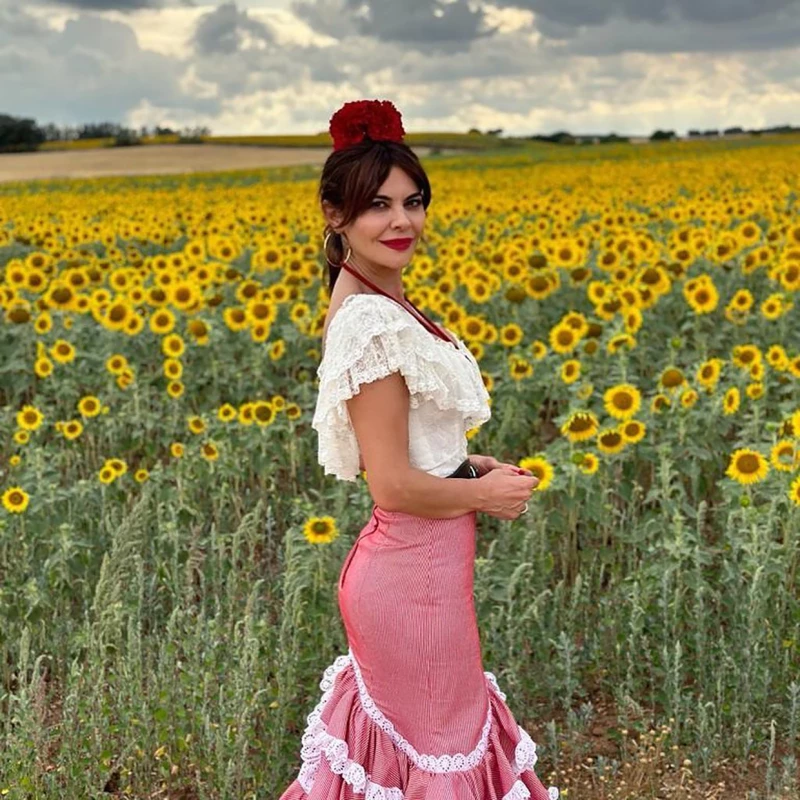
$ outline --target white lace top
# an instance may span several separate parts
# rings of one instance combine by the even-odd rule
[[[360,386],[399,371],[405,380],[410,394],[409,424],[409,462],[411,466],[441,477],[452,473],[467,456],[466,432],[490,419],[489,395],[481,377],[477,361],[463,342],[445,328],[458,343],[458,348],[429,332],[417,318],[390,298],[377,294],[356,293],[346,296],[328,326],[323,356],[317,371],[319,390],[312,426],[318,432],[318,459],[326,473],[347,481],[355,481],[359,474],[360,451],[345,401],[359,393]]]

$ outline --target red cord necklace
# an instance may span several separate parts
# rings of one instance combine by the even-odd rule
[[[419,322],[422,324],[432,333],[455,347],[458,347],[449,337],[441,331],[435,323],[431,320],[407,298],[404,292],[403,296],[416,313],[415,315]],[[345,262],[341,262],[341,267],[348,271],[375,291],[380,294],[391,299],[410,313],[414,314],[409,308],[392,296],[376,285],[363,275],[357,272]]]

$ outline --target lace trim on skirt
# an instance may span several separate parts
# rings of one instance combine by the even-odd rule
[[[466,771],[475,767],[485,755],[491,723],[491,704],[478,746],[469,754],[446,754],[439,756],[420,754],[397,732],[392,724],[379,710],[367,692],[357,663],[350,650],[347,655],[340,655],[325,670],[319,686],[323,693],[317,705],[307,718],[307,728],[302,737],[301,757],[303,762],[297,779],[304,791],[310,794],[320,759],[324,753],[333,773],[343,776],[343,780],[352,787],[355,793],[366,795],[365,800],[404,800],[401,789],[382,786],[369,780],[363,766],[350,759],[348,743],[329,734],[321,717],[322,711],[332,695],[336,678],[347,666],[352,665],[362,706],[367,714],[418,767],[431,772],[453,772]],[[522,727],[518,726],[520,739],[515,749],[514,766],[516,775],[533,768],[537,761],[536,744]],[[521,780],[517,780],[502,800],[528,800],[530,792]],[[483,672],[490,687],[504,702],[507,696],[500,690],[493,672]],[[547,789],[549,800],[559,799],[559,788],[551,786]]]

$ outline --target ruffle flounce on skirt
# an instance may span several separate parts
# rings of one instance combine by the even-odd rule
[[[302,765],[298,775],[279,800],[528,800],[557,800],[560,791],[554,786],[545,788],[533,770],[538,757],[535,743],[523,728],[517,724],[492,673],[485,672],[489,702],[489,710],[479,743],[470,754],[421,755],[394,728],[369,697],[355,659],[350,653],[339,657],[325,670],[320,686],[323,696],[308,717],[301,750]]]

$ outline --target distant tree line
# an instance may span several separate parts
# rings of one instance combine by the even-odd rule
[[[179,130],[160,126],[132,128],[109,122],[89,123],[77,126],[60,126],[50,123],[41,126],[33,119],[16,117],[0,112],[0,152],[36,150],[45,142],[91,139],[111,139],[113,146],[128,146],[140,144],[145,137],[164,136],[178,136],[177,143],[196,143],[202,141],[202,137],[211,135],[210,129],[204,126],[186,127]],[[534,135],[511,138],[516,138],[570,145],[580,145],[604,143],[624,143],[640,137],[620,136],[614,133],[599,135],[572,134],[567,131],[559,131],[549,135]],[[789,124],[767,128],[746,130],[739,126],[726,128],[721,132],[717,129],[704,130],[690,129],[687,133],[688,138],[713,138],[725,136],[800,133],[800,128]],[[657,129],[648,137],[652,141],[673,140],[679,138],[674,130]],[[484,132],[472,127],[468,133],[501,137],[503,128],[490,129]]]
[[[203,136],[209,136],[212,131],[206,126],[186,127],[179,130],[160,126],[132,128],[109,122],[89,123],[77,126],[59,126],[52,123],[40,125],[33,119],[16,117],[0,112],[0,152],[37,150],[44,142],[95,139],[113,139],[113,146],[128,146],[140,144],[144,137],[177,135],[179,143],[201,142]]]
[[[572,134],[567,131],[559,131],[549,135],[537,135],[514,137],[515,138],[548,142],[559,144],[576,145],[629,142],[634,138],[645,138],[643,137],[620,136],[615,133],[596,135]],[[745,129],[741,127],[730,127],[723,130],[715,129],[704,130],[690,129],[687,133],[688,138],[715,138],[724,136],[749,135],[800,133],[800,127],[789,125],[783,125],[760,129]],[[665,130],[657,129],[648,138],[652,141],[674,140],[680,138],[674,130]],[[472,128],[468,133],[487,135],[501,135],[504,129],[494,129],[483,132],[476,128]]]

